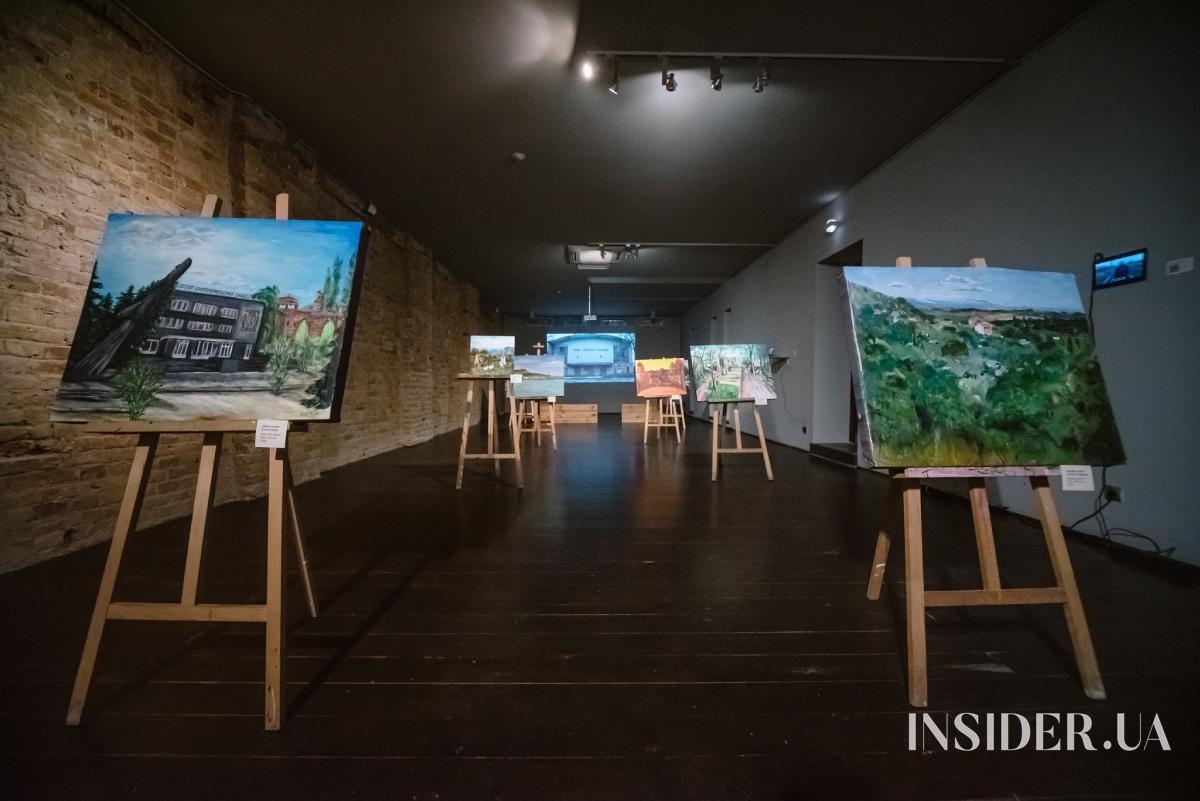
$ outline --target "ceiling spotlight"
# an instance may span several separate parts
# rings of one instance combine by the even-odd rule
[[[589,60],[583,60],[581,67],[581,74],[584,80],[591,80],[595,74],[595,65]]]
[[[661,76],[661,83],[668,92],[674,92],[677,88],[677,84],[674,72],[668,72],[668,63],[666,57],[661,57],[660,62],[662,70]]]
[[[717,57],[713,59],[710,69],[710,83],[714,91],[721,91],[723,82],[723,73],[721,70],[721,59]]]
[[[825,233],[830,234],[834,233],[841,225],[840,221],[836,219],[828,219],[825,224],[824,229]]]
[[[610,64],[611,80],[607,90],[616,96],[619,92],[619,71],[617,61],[615,58],[610,58]]]
[[[762,93],[770,81],[766,59],[760,59],[758,72],[753,84],[753,89],[755,93]]]

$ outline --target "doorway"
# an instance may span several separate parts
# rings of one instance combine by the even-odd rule
[[[841,267],[862,265],[863,242],[860,240],[820,261],[816,272],[814,306],[814,391],[811,453],[849,465],[856,465],[858,417],[854,399],[850,351],[851,347],[841,280]]]

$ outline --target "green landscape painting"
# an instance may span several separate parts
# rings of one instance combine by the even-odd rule
[[[874,467],[1021,466],[1075,464],[1105,465],[1123,463],[1125,456],[1073,274],[992,268],[935,268],[845,267],[844,271],[856,363],[855,387],[864,461]]]
[[[689,348],[697,401],[709,403],[741,401],[753,401],[764,404],[776,396],[770,360],[770,350],[766,345],[754,344],[735,344],[731,345],[694,345]]]

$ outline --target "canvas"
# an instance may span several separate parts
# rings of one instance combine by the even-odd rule
[[[866,464],[886,467],[1094,464],[1123,463],[1123,450],[1073,274],[993,268],[936,268],[846,267],[844,272],[855,358],[855,390],[861,418],[860,439]]]
[[[361,222],[182,217],[112,214],[108,219],[58,393],[52,404],[51,420],[62,422],[137,420],[179,422],[222,419],[338,420],[361,277]]]
[[[470,359],[468,373],[472,377],[491,378],[506,378],[512,375],[514,364],[515,336],[470,335]]]
[[[649,398],[669,397],[673,395],[683,395],[687,393],[684,368],[684,359],[677,357],[672,358],[644,359],[636,359],[635,368],[636,392],[638,397]]]
[[[760,404],[776,397],[768,347],[764,345],[738,344],[734,345],[699,345],[690,347],[692,374],[697,401],[711,403],[727,401],[752,400]]]
[[[521,375],[521,380],[512,382],[513,396],[519,399],[527,398],[531,399],[564,396],[565,361],[561,356],[541,355],[517,355],[514,360],[513,376]]]

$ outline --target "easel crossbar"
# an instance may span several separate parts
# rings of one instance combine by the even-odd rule
[[[928,591],[924,593],[926,607],[946,607],[1014,605],[1064,604],[1068,602],[1065,591],[1059,587],[1045,587],[1041,588],[1018,588],[991,590],[960,590]]]
[[[164,603],[115,602],[109,605],[107,619],[133,620],[238,622],[257,623],[266,623],[267,605],[236,604],[201,604],[187,605]]]

